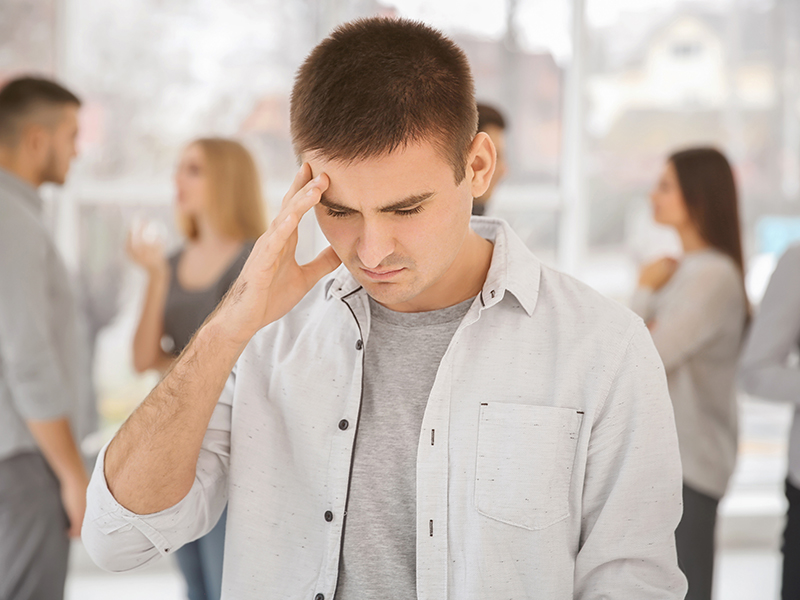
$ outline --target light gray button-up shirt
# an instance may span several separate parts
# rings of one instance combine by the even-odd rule
[[[76,305],[65,267],[42,221],[42,202],[36,190],[27,183],[7,171],[0,169],[0,460],[18,453],[39,450],[26,424],[25,420],[49,420],[76,416],[80,386],[87,382],[79,380],[82,374],[76,324]]]
[[[741,358],[740,377],[743,389],[750,394],[764,398],[792,403],[795,408],[789,443],[789,480],[796,487],[800,487],[800,367],[792,359],[800,348],[800,245],[788,249],[781,258],[772,276],[753,323]]]
[[[683,599],[687,587],[675,560],[674,531],[681,514],[681,473],[675,429],[663,368],[642,320],[573,279],[541,265],[503,221],[474,217],[473,229],[495,243],[486,283],[456,331],[441,362],[424,413],[417,450],[416,503],[417,597],[424,600],[484,600],[488,598]],[[343,267],[333,277],[320,283],[287,316],[258,332],[242,354],[213,414],[199,459],[195,484],[183,501],[160,513],[138,516],[119,505],[107,489],[101,452],[90,486],[82,539],[95,561],[109,570],[128,570],[151,562],[208,531],[228,501],[223,597],[231,600],[332,598],[336,587],[352,455],[362,393],[363,343],[371,329],[367,294]],[[342,431],[337,424],[344,418],[352,425]]]

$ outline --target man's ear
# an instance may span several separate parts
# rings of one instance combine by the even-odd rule
[[[482,196],[488,189],[495,171],[497,158],[496,149],[488,134],[484,132],[478,132],[471,145],[466,167],[466,178],[471,190],[472,197],[475,198]]]
[[[47,146],[48,138],[48,132],[46,128],[37,123],[26,123],[23,127],[20,133],[19,144],[19,148],[28,156],[38,159],[44,152]]]

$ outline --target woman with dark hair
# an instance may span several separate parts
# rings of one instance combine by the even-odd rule
[[[718,503],[724,494],[735,463],[737,443],[737,413],[735,379],[738,357],[748,314],[748,304],[744,287],[742,250],[735,182],[729,163],[719,151],[709,148],[694,148],[675,153],[669,159],[651,196],[655,220],[676,230],[682,242],[683,254],[680,259],[664,258],[643,267],[632,307],[647,323],[664,365],[674,409],[683,469],[684,516],[676,531],[678,560],[689,582],[688,600],[710,600],[713,576],[715,522]]]

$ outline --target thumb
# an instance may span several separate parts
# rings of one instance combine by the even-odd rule
[[[313,287],[321,278],[335,270],[342,262],[331,246],[327,246],[315,259],[301,267],[306,277],[309,287]]]

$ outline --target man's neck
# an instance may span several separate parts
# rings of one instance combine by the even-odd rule
[[[466,238],[458,256],[443,277],[432,286],[410,301],[391,306],[385,305],[392,310],[403,312],[422,312],[436,310],[458,304],[479,294],[485,282],[492,261],[494,245],[470,228]]]
[[[0,146],[0,167],[24,181],[36,189],[43,183],[37,169],[33,168],[29,161],[23,160],[19,155],[19,153],[5,147]]]
[[[483,287],[492,261],[494,245],[470,228],[467,243],[467,257],[459,266],[460,274],[457,278],[465,283],[462,293],[462,300],[477,295]]]

